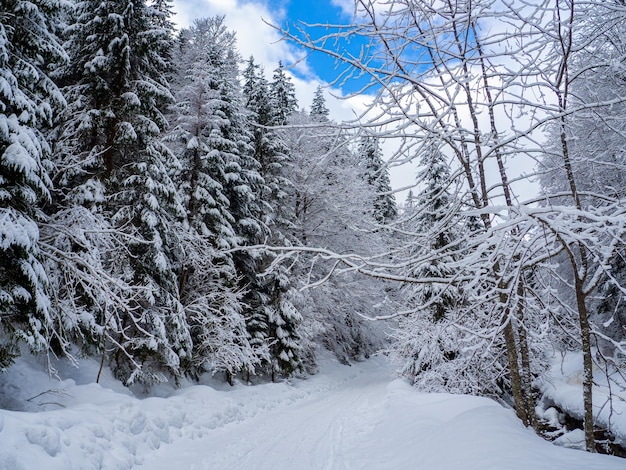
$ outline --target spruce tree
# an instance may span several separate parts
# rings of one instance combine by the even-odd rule
[[[0,11],[0,256],[2,260],[0,270],[0,369],[6,368],[19,353],[18,343],[22,342],[35,351],[45,350],[49,345],[54,327],[46,291],[46,276],[41,261],[39,234],[42,207],[50,198],[51,181],[48,175],[50,148],[41,131],[45,127],[50,125],[54,114],[63,103],[63,98],[48,76],[49,67],[60,65],[67,57],[51,32],[60,2],[37,0],[5,0]]]
[[[404,213],[408,213],[412,212],[415,206],[415,197],[413,192],[411,188],[407,194],[407,196],[405,200],[404,209]]]
[[[273,110],[273,119],[274,125],[283,126],[287,124],[290,116],[297,110],[297,101],[295,95],[295,88],[290,78],[285,72],[282,62],[279,62],[279,66],[275,69],[270,87],[270,94],[271,106]]]
[[[246,238],[241,233],[244,229],[255,232],[249,205],[253,193],[248,184],[252,171],[244,156],[249,147],[242,110],[237,71],[237,56],[234,49],[234,34],[225,29],[222,16],[198,20],[184,35],[187,42],[179,58],[184,65],[185,73],[178,77],[177,103],[174,109],[175,127],[168,138],[173,144],[174,151],[180,155],[181,169],[177,179],[185,203],[189,230],[185,243],[186,262],[181,266],[180,279],[181,297],[191,325],[194,345],[193,375],[205,371],[225,371],[229,379],[240,370],[252,370],[258,360],[249,340],[242,313],[243,309],[235,260],[237,256],[226,251],[242,244]]]
[[[280,269],[270,277],[274,285],[269,290],[274,297],[267,307],[270,337],[270,352],[272,360],[272,381],[277,373],[283,375],[288,376],[302,369],[302,338],[300,332],[300,327],[303,319],[301,314],[289,299],[289,291],[291,286],[288,270]]]
[[[59,151],[64,173],[62,177],[68,204],[78,204],[100,213],[127,244],[127,249],[109,255],[108,264],[118,270],[122,281],[133,287],[135,292],[132,310],[118,311],[106,318],[105,328],[117,347],[112,357],[117,375],[127,383],[138,381],[149,383],[162,380],[164,371],[176,376],[180,375],[180,361],[190,354],[191,341],[179,299],[176,272],[179,244],[176,227],[185,213],[170,174],[178,165],[176,158],[159,139],[167,124],[163,111],[172,98],[165,75],[169,67],[167,59],[171,51],[172,40],[162,9],[147,6],[144,0],[101,1],[87,0],[76,4],[76,21],[68,30],[68,46],[71,62],[60,76],[70,106],[59,139]]]
[[[364,169],[363,176],[367,182],[374,189],[374,199],[372,202],[372,215],[377,222],[383,224],[397,218],[397,207],[392,192],[388,170],[382,158],[382,153],[377,139],[372,137],[363,137],[360,142],[359,151]]]
[[[291,182],[286,178],[288,162],[287,150],[279,134],[268,127],[284,124],[296,105],[290,84],[280,67],[275,74],[275,81],[270,85],[265,78],[262,69],[257,66],[251,57],[244,72],[244,94],[251,124],[253,153],[260,165],[259,171],[264,183],[259,194],[265,209],[264,217],[269,231],[264,242],[282,245],[289,243],[285,229],[291,225],[293,218],[286,203]],[[300,367],[300,339],[298,330],[301,317],[288,298],[290,289],[289,274],[285,266],[278,266],[271,273],[259,276],[270,264],[275,256],[266,250],[255,260],[254,274],[247,277],[251,287],[250,309],[248,313],[248,327],[254,341],[259,343],[263,342],[269,346],[271,361],[266,364],[274,380],[276,374],[289,375]]]
[[[310,111],[310,115],[313,120],[323,122],[328,120],[329,110],[326,105],[326,101],[324,95],[323,88],[319,84],[315,92]]]
[[[420,161],[423,169],[418,176],[418,181],[422,182],[425,186],[416,198],[416,207],[418,214],[415,220],[414,233],[423,240],[421,251],[413,255],[427,255],[431,252],[440,251],[446,251],[451,253],[447,256],[439,256],[431,262],[419,264],[412,270],[411,275],[417,278],[448,278],[452,276],[452,268],[446,264],[454,261],[455,242],[459,235],[449,221],[456,210],[458,210],[449,187],[451,181],[449,168],[444,155],[433,145],[426,150]],[[429,309],[433,322],[442,321],[446,316],[447,310],[452,309],[459,300],[459,294],[453,286],[432,283],[417,286],[413,293],[414,300],[424,303],[433,303]]]
[[[230,105],[223,97],[225,84],[223,79],[224,59],[216,44],[205,44],[212,39],[205,36],[211,35],[209,20],[198,20],[190,31],[193,42],[187,55],[182,58],[186,72],[178,81],[182,83],[176,94],[176,104],[173,117],[176,121],[176,126],[167,139],[177,141],[179,145],[175,146],[181,162],[181,169],[177,178],[186,209],[186,214],[189,225],[208,240],[217,249],[227,250],[236,245],[236,236],[232,226],[234,221],[229,209],[229,199],[225,196],[227,156],[237,151],[237,143],[226,138],[230,124],[226,115],[226,110]]]
[[[454,222],[458,207],[449,188],[451,182],[449,169],[445,157],[434,144],[426,148],[420,162],[423,168],[418,177],[418,184],[423,186],[422,191],[412,200],[414,205],[408,229],[417,240],[412,240],[409,256],[407,276],[418,279],[451,279],[454,274],[454,264],[459,246],[459,234]],[[407,308],[417,309],[416,313],[401,320],[397,334],[394,348],[402,363],[402,373],[416,380],[421,374],[425,373],[433,380],[446,382],[446,373],[455,368],[446,364],[459,357],[459,347],[456,343],[457,331],[448,327],[447,321],[462,307],[463,297],[459,287],[445,282],[434,282],[406,285],[405,292]]]

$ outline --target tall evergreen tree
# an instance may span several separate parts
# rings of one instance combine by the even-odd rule
[[[48,76],[49,67],[59,65],[67,57],[50,31],[61,2],[37,0],[8,0],[3,2],[0,14],[0,255],[2,260],[0,271],[0,369],[7,367],[18,353],[18,342],[22,341],[33,350],[40,351],[48,347],[53,326],[46,289],[46,275],[41,264],[38,223],[43,205],[49,200],[51,184],[48,174],[50,148],[40,130],[50,124],[54,114],[63,103],[63,97]]]
[[[208,239],[216,249],[227,250],[236,245],[236,236],[232,226],[234,221],[229,209],[229,201],[225,194],[227,158],[233,153],[237,153],[237,142],[228,139],[230,123],[226,114],[231,103],[224,99],[226,83],[224,79],[225,57],[221,49],[223,45],[211,41],[212,27],[210,19],[196,21],[190,32],[192,42],[186,55],[182,58],[186,71],[180,79],[181,85],[176,94],[177,103],[173,113],[177,125],[170,135],[170,140],[176,140],[181,144],[177,150],[180,155],[181,167],[178,179],[190,226]],[[235,41],[231,33],[231,41]]]
[[[404,208],[404,213],[408,213],[412,212],[415,206],[415,197],[413,192],[411,188],[407,194],[405,201]]]
[[[425,186],[416,199],[416,206],[418,214],[415,220],[414,232],[425,242],[418,245],[422,247],[416,255],[429,256],[429,252],[444,251],[451,253],[455,252],[455,244],[459,234],[454,232],[454,225],[447,223],[458,209],[449,187],[451,180],[448,165],[444,155],[434,146],[430,146],[424,153],[420,162],[423,168],[417,178]],[[459,298],[459,294],[453,286],[433,284],[418,285],[414,293],[419,299],[420,304],[433,302],[429,310],[433,321],[440,321],[445,318],[447,310],[453,309]],[[446,264],[455,260],[453,255],[441,256],[431,262],[418,264],[416,269],[412,270],[411,275],[417,278],[439,278],[444,279],[452,276],[453,269]]]
[[[259,195],[265,203],[266,212],[264,218],[269,229],[265,242],[283,245],[287,243],[285,228],[290,225],[293,218],[288,211],[289,207],[286,203],[290,181],[285,176],[288,159],[285,146],[279,134],[267,128],[284,124],[287,117],[296,105],[290,84],[280,67],[275,75],[275,80],[270,87],[261,70],[251,57],[244,72],[244,94],[251,121],[253,137],[252,144],[255,158],[260,164],[259,172],[264,181]],[[268,365],[273,379],[277,373],[287,375],[300,368],[300,363],[298,326],[302,318],[288,298],[290,288],[289,275],[285,267],[281,266],[268,275],[259,276],[270,264],[274,255],[265,251],[255,262],[255,275],[247,277],[252,286],[248,326],[255,342],[264,342],[270,346],[271,361]]]
[[[181,296],[191,325],[194,343],[193,373],[211,370],[224,370],[230,378],[238,371],[253,369],[257,359],[248,338],[243,317],[235,258],[226,251],[244,243],[243,228],[253,232],[249,203],[253,193],[249,186],[250,170],[244,154],[249,148],[238,83],[234,34],[226,30],[222,17],[197,20],[185,34],[187,43],[180,58],[186,72],[178,78],[177,103],[173,113],[177,124],[169,136],[175,151],[180,157],[182,168],[177,180],[186,206],[189,231],[185,244],[186,262],[181,266],[180,279]]]
[[[129,384],[135,381],[152,382],[162,380],[161,371],[180,374],[180,359],[189,356],[191,343],[178,295],[176,269],[179,243],[175,228],[185,213],[169,173],[178,165],[177,160],[160,141],[161,133],[167,126],[163,111],[172,98],[165,75],[169,67],[166,60],[171,51],[172,41],[162,9],[149,7],[144,0],[99,1],[87,0],[76,4],[76,22],[69,28],[68,49],[72,61],[61,77],[70,107],[59,138],[59,152],[68,204],[80,204],[101,213],[126,240],[129,249],[116,254],[120,259],[110,261],[113,265],[126,266],[121,279],[140,291],[132,311],[118,312],[109,318],[105,329],[116,332],[111,339],[118,347],[113,357],[116,374]]]
[[[326,98],[325,100],[323,89],[319,84],[315,92],[310,111],[310,116],[316,121],[327,121],[330,112],[326,105]]]
[[[448,283],[434,282],[406,285],[405,295],[408,308],[413,309],[420,305],[418,312],[400,321],[394,348],[402,363],[402,373],[417,381],[424,372],[427,376],[426,382],[434,381],[442,388],[449,379],[446,375],[451,369],[455,375],[458,370],[446,364],[458,358],[460,345],[456,344],[458,332],[449,326],[445,319],[453,318],[462,304],[462,295],[459,287]],[[454,231],[454,215],[459,209],[455,202],[449,187],[451,183],[450,173],[445,157],[435,145],[428,146],[420,161],[423,169],[418,176],[418,183],[424,187],[414,200],[413,213],[409,222],[409,230],[418,241],[409,254],[409,268],[407,276],[418,279],[453,279],[459,234]]]
[[[273,117],[274,124],[279,126],[286,125],[290,116],[297,110],[297,101],[295,95],[295,88],[290,78],[285,72],[282,62],[279,62],[279,66],[275,69],[270,87],[270,92],[271,106],[273,110],[274,119]]]
[[[373,217],[379,223],[389,222],[397,217],[397,207],[392,192],[388,169],[384,163],[380,146],[377,139],[372,137],[363,137],[360,142],[359,151],[364,169],[364,177],[367,182],[374,190],[374,199],[372,202]]]
[[[276,134],[267,128],[275,124],[275,116],[270,93],[270,87],[264,75],[264,70],[255,63],[251,57],[244,72],[244,95],[246,102],[246,106],[250,114],[251,129],[253,136],[252,144],[255,157],[260,165],[260,171],[265,180],[267,194],[263,195],[266,200],[280,198],[284,188],[283,183],[280,179],[280,171],[285,158],[284,151]]]
[[[302,340],[300,329],[303,318],[289,298],[291,283],[289,279],[289,272],[283,268],[273,273],[269,278],[268,282],[273,282],[274,286],[266,286],[265,291],[270,293],[273,297],[266,305],[269,330],[272,381],[277,374],[288,376],[302,369]]]

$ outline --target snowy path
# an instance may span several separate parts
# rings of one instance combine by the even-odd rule
[[[561,448],[544,441],[522,425],[512,412],[485,398],[444,394],[419,394],[403,380],[394,380],[383,358],[375,358],[348,368],[327,357],[323,360],[321,373],[307,379],[285,383],[230,387],[213,381],[210,386],[187,385],[177,391],[167,387],[152,391],[166,398],[136,399],[109,377],[101,386],[90,382],[93,370],[81,368],[81,375],[53,385],[48,378],[25,363],[13,367],[8,374],[0,377],[0,390],[7,402],[29,406],[22,411],[0,410],[0,470],[377,470],[626,470],[626,460]],[[55,394],[43,393],[40,403],[27,397],[55,387]]]
[[[382,368],[373,369],[357,365],[343,377],[335,377],[336,383],[320,380],[301,398],[294,403],[274,410],[263,410],[253,418],[240,422],[231,423],[208,433],[200,440],[182,442],[177,445],[164,447],[147,458],[143,464],[146,469],[162,469],[183,468],[191,470],[218,469],[242,469],[275,470],[279,469],[326,470],[362,468],[351,464],[355,457],[350,452],[382,413],[387,387],[390,380],[389,373]]]
[[[146,457],[142,468],[156,470],[179,468],[189,470],[485,470],[625,470],[626,462],[622,459],[588,454],[555,446],[542,440],[521,425],[510,410],[505,410],[493,401],[483,398],[442,394],[418,394],[402,381],[392,379],[382,359],[376,359],[349,368],[336,366],[307,381],[297,381],[291,390],[277,389],[277,393],[288,400],[274,408],[257,407],[254,416],[240,421],[236,420],[209,432],[200,439],[167,445]],[[239,388],[241,394],[251,391]]]

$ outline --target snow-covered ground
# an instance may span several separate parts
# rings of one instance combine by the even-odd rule
[[[88,363],[77,372],[65,367],[59,374],[74,377],[61,382],[36,371],[31,359],[21,361],[0,378],[0,405],[24,411],[0,411],[0,469],[15,470],[125,469],[298,470],[346,469],[507,470],[622,470],[626,469],[626,460],[557,447],[536,436],[520,424],[512,412],[485,398],[439,394],[419,394],[403,381],[393,378],[383,357],[344,367],[329,358],[322,361],[321,372],[312,378],[285,383],[250,386],[239,384],[232,388],[215,382],[205,385],[185,386],[177,390],[161,386],[152,393],[162,396],[139,399],[132,396],[107,375],[100,386],[89,382],[95,375],[96,364]]]

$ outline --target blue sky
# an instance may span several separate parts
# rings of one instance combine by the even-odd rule
[[[349,24],[352,18],[351,1],[341,2],[326,0],[291,0],[286,2],[286,23],[295,23],[301,21],[311,24],[315,23],[322,24]],[[307,61],[316,74],[325,81],[330,82],[336,78],[338,73],[336,60],[323,53],[312,52],[308,57]],[[358,80],[354,78],[340,85],[343,92],[354,92],[359,90],[365,83],[363,79]],[[357,54],[363,41],[353,36],[348,44],[344,41],[341,46]],[[317,35],[329,32],[317,29]],[[343,3],[343,8],[337,5]],[[316,34],[314,29],[311,34]],[[277,0],[274,3],[282,3]]]
[[[340,8],[333,4],[328,0],[291,0],[286,2],[286,14],[283,24],[303,22],[311,24],[315,23],[332,24],[344,23],[350,20],[345,15]],[[332,81],[335,77],[334,65],[334,60],[328,56],[322,53],[311,53],[306,60],[317,76],[328,82]],[[273,3],[281,3],[281,2],[278,0]]]

